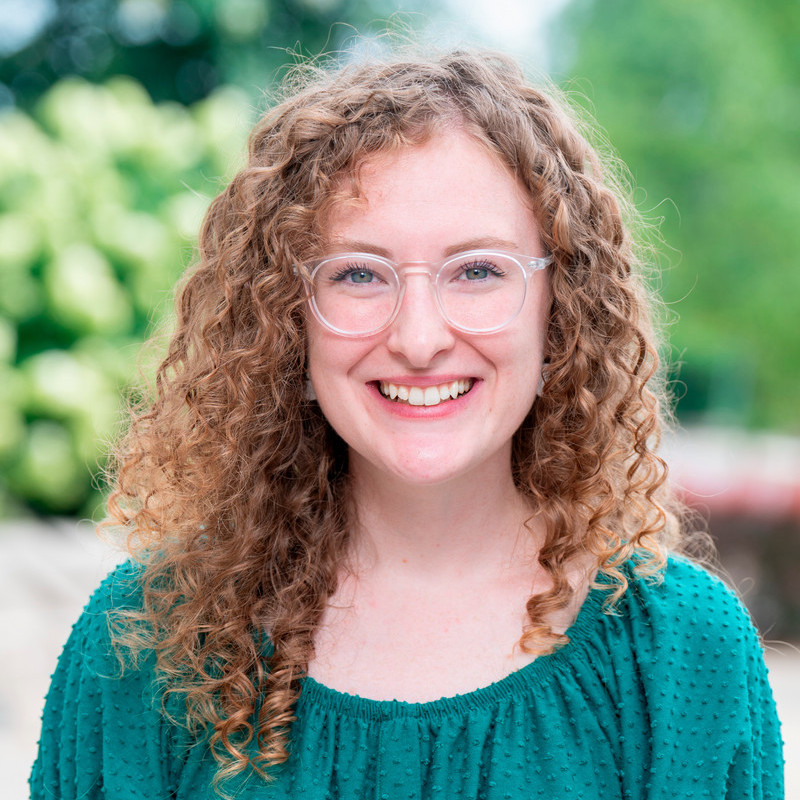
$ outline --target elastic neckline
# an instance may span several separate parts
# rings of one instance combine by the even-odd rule
[[[463,714],[472,710],[494,706],[500,701],[528,691],[535,685],[539,685],[561,670],[577,657],[595,629],[601,625],[605,616],[602,609],[609,588],[607,576],[599,572],[573,623],[566,631],[569,642],[551,654],[540,656],[530,663],[487,686],[465,693],[424,702],[413,702],[398,700],[376,700],[332,689],[310,677],[303,678],[301,695],[298,704],[298,711],[307,704],[316,709],[331,712],[338,716],[353,717],[368,721],[401,717],[424,718],[438,718]]]

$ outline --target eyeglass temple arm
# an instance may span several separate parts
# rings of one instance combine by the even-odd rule
[[[544,257],[531,257],[526,264],[526,267],[532,271],[538,271],[552,264],[554,259],[552,254]]]

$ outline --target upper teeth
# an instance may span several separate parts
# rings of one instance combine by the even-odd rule
[[[404,401],[411,405],[420,406],[432,406],[437,405],[441,402],[458,396],[469,391],[473,383],[472,379],[459,379],[450,382],[428,387],[409,386],[383,381],[379,383],[381,393],[393,400]]]

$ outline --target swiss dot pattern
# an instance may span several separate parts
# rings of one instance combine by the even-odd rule
[[[616,616],[602,613],[603,591],[591,592],[570,632],[571,644],[492,685],[471,693],[423,704],[368,700],[335,692],[309,679],[305,684],[292,737],[292,756],[269,785],[253,777],[225,787],[238,800],[270,798],[374,798],[378,800],[495,800],[525,798],[674,800],[678,798],[783,798],[783,777],[780,731],[757,636],[737,599],[717,580],[689,562],[672,559],[660,585],[633,577]],[[31,777],[32,798],[134,800],[211,798],[214,761],[201,743],[196,747],[158,712],[160,700],[151,688],[152,661],[119,677],[108,639],[106,610],[139,602],[134,569],[128,566],[113,572],[93,597],[73,631],[55,673],[45,709],[39,755]]]

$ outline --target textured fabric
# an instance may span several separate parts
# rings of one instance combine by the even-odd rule
[[[783,774],[779,726],[758,639],[739,601],[717,580],[689,562],[672,559],[660,585],[633,577],[616,615],[603,613],[603,590],[591,591],[569,633],[570,644],[486,688],[426,704],[367,700],[335,692],[307,678],[292,732],[292,756],[269,785],[252,776],[224,787],[239,800],[255,798],[372,798],[376,800],[544,798],[575,799],[654,798],[783,798]],[[108,576],[79,619],[60,659],[47,700],[39,755],[31,779],[33,798],[107,798],[111,800],[212,797],[213,760],[203,742],[192,747],[181,730],[163,719],[158,699],[151,689],[152,659],[120,678],[109,644],[106,610],[139,602],[134,572],[127,566]]]

